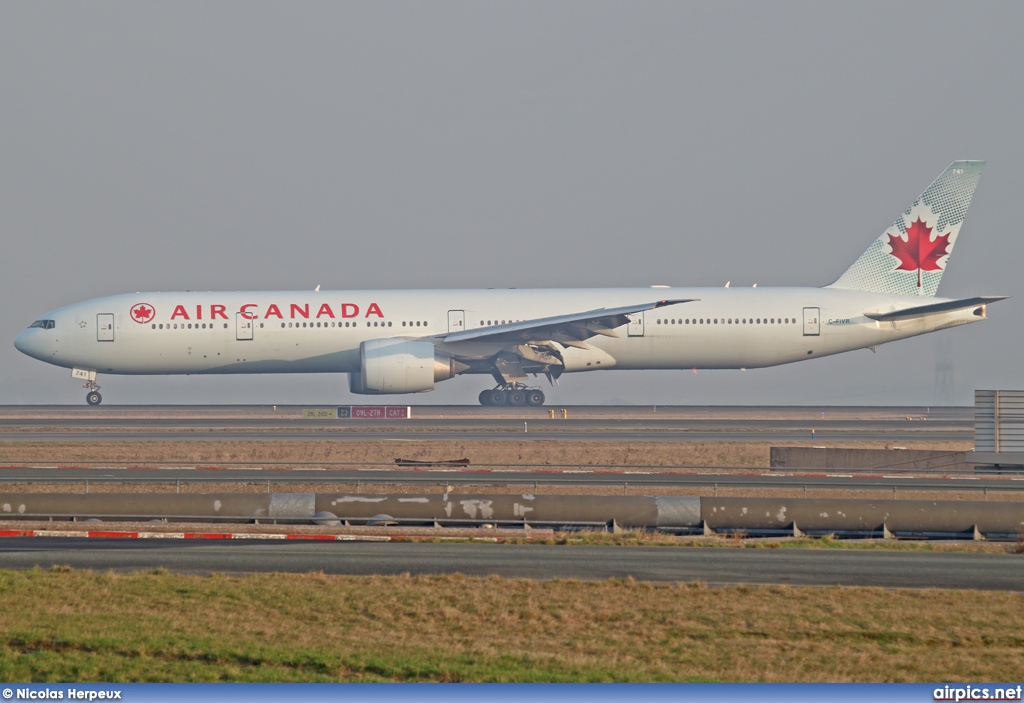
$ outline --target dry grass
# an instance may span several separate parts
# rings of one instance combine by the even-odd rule
[[[538,581],[460,577],[336,577],[317,574],[194,577],[161,572],[125,575],[58,570],[0,573],[5,608],[0,614],[0,680],[55,681],[921,681],[1014,680],[1024,668],[1024,595],[1003,592],[915,591],[843,588],[735,587],[710,589],[699,585],[656,585],[631,581]]]
[[[3,442],[0,435],[0,464],[40,462],[72,465],[76,462],[107,462],[136,465],[152,462],[174,462],[186,465],[244,462],[256,465],[263,463],[376,464],[393,465],[396,457],[429,462],[468,458],[473,466],[549,465],[590,467],[601,466],[649,466],[736,467],[767,468],[770,463],[770,443],[744,442],[565,441],[555,440],[349,440],[345,439],[297,441],[284,440],[228,441],[206,439],[197,441],[37,442]],[[966,451],[972,448],[971,442],[909,442],[901,445],[909,449]],[[851,447],[870,449],[892,448],[890,442],[849,443]],[[788,447],[811,443],[787,442]]]

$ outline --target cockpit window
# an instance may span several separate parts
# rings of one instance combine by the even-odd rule
[[[37,320],[29,327],[32,328],[54,329],[55,325],[55,320]]]

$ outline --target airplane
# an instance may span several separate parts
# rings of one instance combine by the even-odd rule
[[[836,281],[823,287],[610,288],[582,289],[432,290],[290,291],[139,293],[109,296],[69,305],[43,315],[14,339],[15,348],[36,359],[70,369],[72,377],[84,381],[89,406],[101,403],[98,374],[202,374],[347,373],[350,392],[369,395],[404,394],[432,391],[437,383],[466,373],[490,376],[496,385],[481,392],[478,401],[485,406],[540,406],[546,401],[543,390],[525,382],[542,374],[553,384],[565,373],[630,369],[744,369],[775,366],[861,349],[986,319],[987,305],[1006,297],[937,298],[936,293],[984,165],[984,161],[957,161],[951,164]]]

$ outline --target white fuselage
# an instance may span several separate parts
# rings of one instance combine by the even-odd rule
[[[864,316],[866,312],[889,312],[922,304],[923,298],[827,288],[640,288],[624,289],[428,290],[139,293],[99,298],[54,310],[44,317],[54,324],[23,330],[14,342],[21,351],[54,365],[100,373],[150,374],[358,372],[362,341],[393,337],[433,341],[438,349],[481,360],[495,353],[501,346],[482,341],[447,346],[443,339],[447,333],[520,321],[661,300],[698,299],[632,315],[632,322],[613,331],[619,336],[595,336],[580,347],[561,347],[565,372],[617,369],[717,369],[767,367],[859,349],[983,319],[984,309],[965,309],[898,322],[877,322]]]

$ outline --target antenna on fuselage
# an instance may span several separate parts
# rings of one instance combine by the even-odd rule
[[[319,283],[314,289],[314,292],[319,292],[321,287]]]

